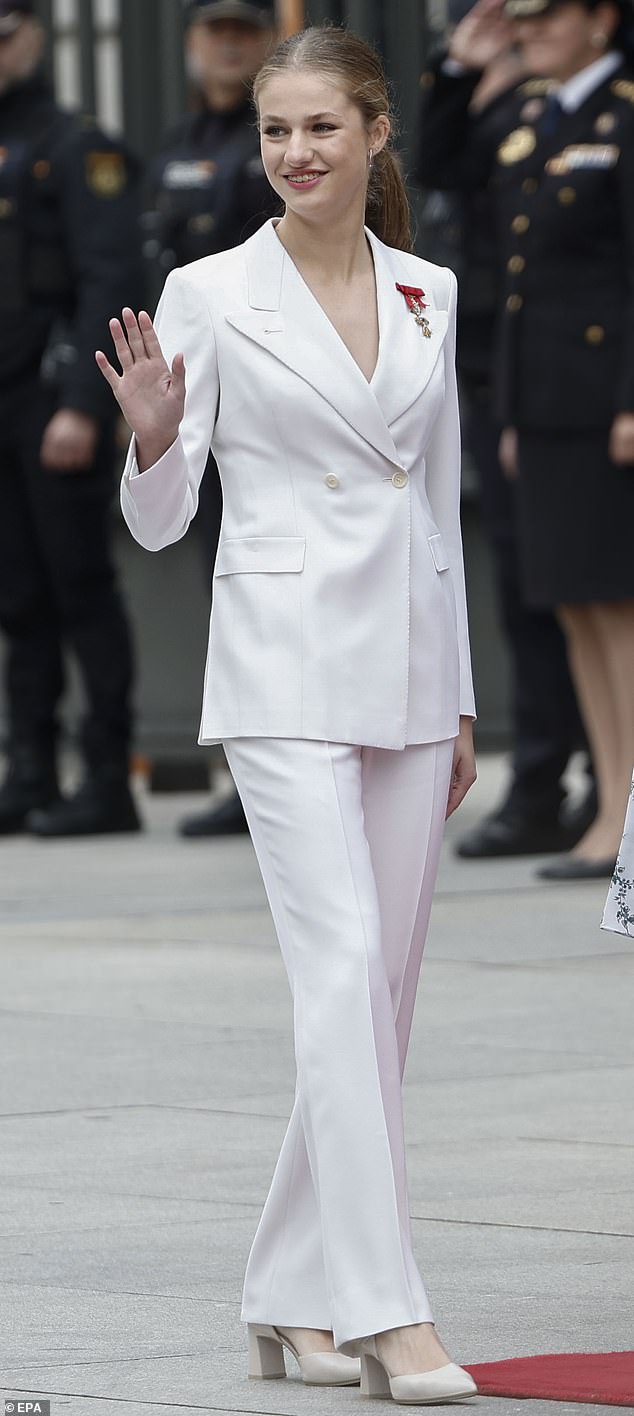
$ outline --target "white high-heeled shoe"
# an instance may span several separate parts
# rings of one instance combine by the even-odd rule
[[[390,1397],[399,1404],[440,1404],[459,1401],[477,1394],[477,1387],[470,1374],[453,1362],[423,1373],[392,1376],[378,1353],[376,1339],[374,1335],[360,1341],[361,1361],[361,1395],[370,1398],[381,1398]]]
[[[284,1347],[288,1348],[298,1363],[304,1383],[318,1385],[345,1385],[358,1384],[361,1377],[361,1366],[359,1358],[352,1358],[338,1352],[319,1351],[311,1354],[299,1354],[290,1338],[271,1325],[248,1323],[249,1357],[248,1378],[270,1379],[286,1377]]]

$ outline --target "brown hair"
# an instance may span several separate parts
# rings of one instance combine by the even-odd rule
[[[257,103],[259,91],[271,77],[287,69],[311,69],[330,75],[345,91],[348,97],[358,108],[368,127],[382,114],[387,114],[392,124],[392,133],[387,145],[375,156],[370,169],[366,206],[366,224],[385,244],[410,252],[413,248],[410,208],[399,161],[391,146],[395,130],[386,76],[380,57],[370,45],[347,29],[325,25],[303,30],[278,44],[259,70],[254,82],[254,96]]]

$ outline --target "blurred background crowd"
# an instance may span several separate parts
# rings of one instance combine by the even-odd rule
[[[115,498],[124,437],[114,403],[94,364],[94,348],[109,347],[107,320],[125,304],[153,309],[168,270],[243,241],[278,209],[260,161],[249,83],[275,39],[311,23],[345,23],[380,47],[393,84],[401,121],[399,145],[415,211],[418,254],[457,270],[460,288],[458,351],[464,434],[463,519],[479,719],[478,744],[509,750],[506,788],[494,812],[457,842],[463,858],[552,852],[540,873],[558,880],[612,874],[634,757],[634,182],[634,7],[631,0],[475,0],[437,0],[205,0],[0,0],[0,713],[5,772],[0,785],[0,833],[54,838],[142,830],[133,770],[143,770],[154,790],[205,785],[217,762],[193,755],[212,575],[223,507],[219,480],[211,457],[202,485],[196,535],[153,560],[122,531]],[[232,791],[214,795],[178,829],[187,837],[246,832],[240,802]],[[587,786],[573,804],[567,797],[567,768],[582,752]],[[69,746],[80,766],[70,780],[62,769]]]

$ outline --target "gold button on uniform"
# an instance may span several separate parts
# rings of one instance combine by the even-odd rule
[[[524,257],[518,254],[514,254],[508,261],[507,268],[512,274],[520,274],[524,269],[526,263]]]
[[[409,478],[407,472],[403,471],[396,471],[393,475],[391,480],[395,488],[400,489],[404,488],[407,486]]]
[[[328,488],[332,489],[336,489],[340,486],[339,478],[334,474],[328,474],[325,479],[325,483]]]
[[[575,202],[576,198],[576,190],[570,186],[564,186],[558,190],[557,197],[560,204],[569,205]]]
[[[512,231],[516,234],[524,234],[528,229],[530,225],[530,220],[528,216],[524,214],[518,214],[513,220],[511,224]]]
[[[591,325],[586,328],[584,338],[589,344],[596,345],[602,343],[605,337],[605,331],[603,327],[599,325]]]
[[[522,308],[523,302],[522,296],[518,294],[511,294],[506,301],[506,309],[512,313],[518,312]]]
[[[524,193],[533,194],[537,191],[538,183],[535,178],[525,178],[522,182],[521,186]]]

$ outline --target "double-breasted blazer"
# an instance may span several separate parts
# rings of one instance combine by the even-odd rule
[[[456,285],[453,273],[386,246],[368,231],[376,272],[380,341],[376,370],[368,382],[286,252],[271,220],[241,246],[170,273],[154,321],[167,361],[183,351],[186,365],[186,406],[178,438],[158,462],[139,475],[133,439],[121,483],[123,513],[133,536],[154,551],[182,537],[196,512],[198,491],[210,444],[220,470],[225,505],[216,562],[199,742],[209,743],[240,736],[300,737],[393,748],[456,736],[460,713],[474,716],[459,513],[460,433],[454,362]],[[409,310],[397,283],[423,288],[428,337]]]

